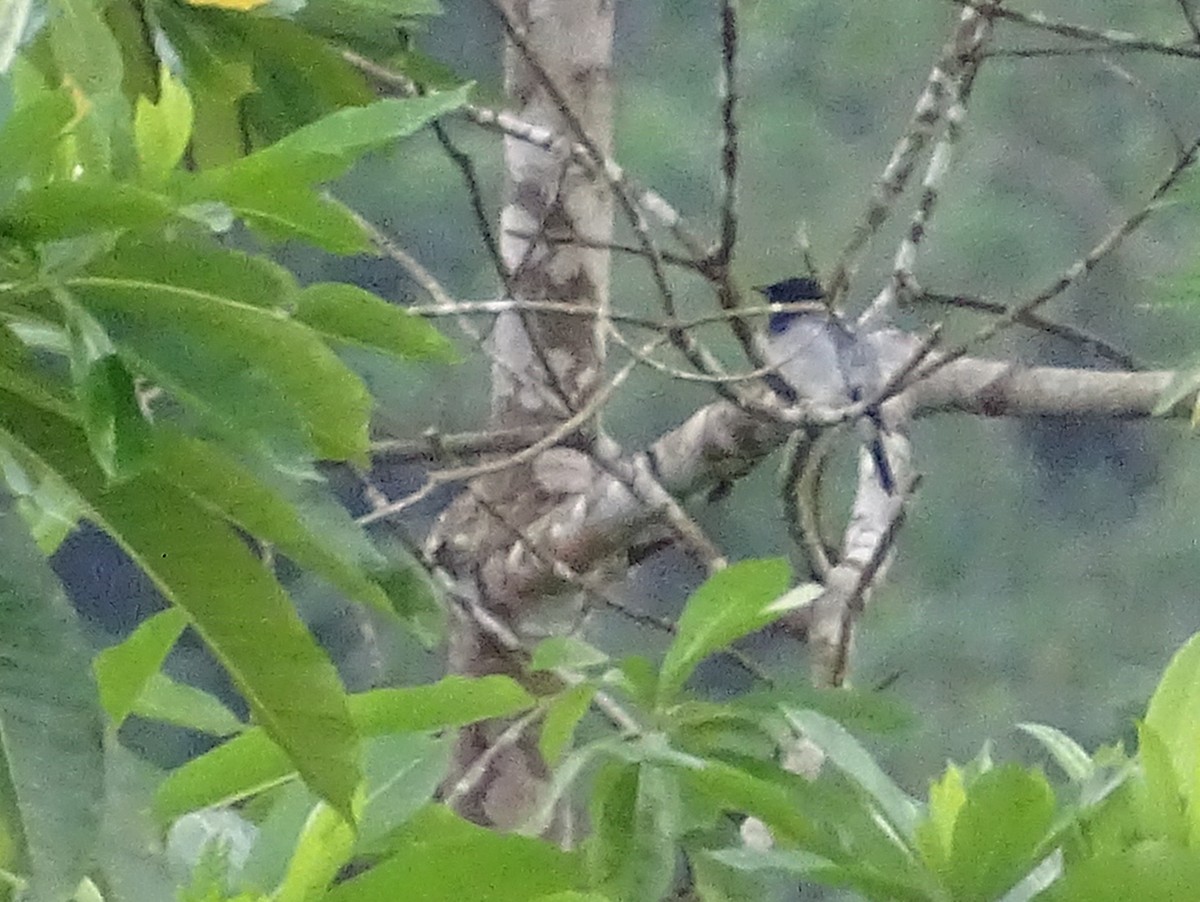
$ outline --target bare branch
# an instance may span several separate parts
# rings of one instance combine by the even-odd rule
[[[1191,167],[1200,153],[1200,138],[1197,138],[1176,161],[1172,168],[1160,182],[1145,205],[1112,230],[1084,256],[1067,268],[1057,279],[1028,301],[1011,308],[1008,313],[977,332],[975,336],[955,349],[942,355],[919,374],[922,378],[964,355],[974,348],[1015,324],[1024,316],[1063,292],[1074,283],[1093,270],[1098,263],[1118,248],[1125,238],[1141,226],[1158,207],[1159,203],[1187,169]]]
[[[1070,38],[1098,43],[1115,49],[1142,50],[1169,56],[1200,58],[1200,48],[1190,45],[1171,44],[1150,39],[1124,31],[1098,28],[1056,20],[1039,13],[1024,13],[1001,6],[997,3],[973,3],[966,0],[950,0],[954,3],[993,19],[1003,19],[1025,27],[1042,30]]]
[[[894,148],[891,156],[875,186],[868,207],[840,256],[829,283],[830,303],[835,305],[852,280],[867,244],[889,218],[895,201],[905,189],[920,155],[931,138],[942,117],[946,89],[953,79],[963,79],[964,88],[978,62],[977,51],[989,34],[991,24],[983,11],[971,6],[965,6],[953,34],[930,73],[923,91],[918,99],[906,131]]]
[[[1126,370],[1135,371],[1144,369],[1143,365],[1126,352],[1096,335],[1068,324],[1063,324],[1047,319],[1036,313],[1024,313],[1016,320],[1016,324],[1033,329],[1091,350],[1098,356]],[[1001,316],[1008,316],[1011,311],[1006,305],[976,297],[923,291],[914,298],[915,303],[932,303]]]

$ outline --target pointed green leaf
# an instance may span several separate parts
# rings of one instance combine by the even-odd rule
[[[440,737],[423,734],[398,734],[375,737],[364,744],[364,770],[366,790],[356,849],[357,854],[381,854],[387,851],[390,836],[430,802],[447,773],[451,762],[455,738],[451,731]]]
[[[162,183],[180,161],[190,139],[193,122],[193,109],[190,97],[182,83],[173,78],[166,67],[161,68],[159,95],[157,104],[144,96],[137,98],[135,121],[135,140],[143,178],[151,183]]]
[[[539,739],[539,750],[544,760],[552,766],[558,763],[562,755],[570,744],[579,723],[588,710],[597,690],[595,686],[588,683],[580,683],[562,693],[548,704]]]
[[[458,358],[451,344],[426,321],[408,312],[403,308],[355,286],[343,283],[318,283],[305,288],[297,298],[296,318],[332,340],[346,342],[408,359],[430,360],[453,362]]]
[[[1187,801],[1193,814],[1194,836],[1200,836],[1200,633],[1190,639],[1173,657],[1150,701],[1145,720],[1146,726],[1153,730],[1165,745],[1175,772],[1179,777],[1180,792]]]
[[[133,713],[144,718],[172,724],[212,736],[223,737],[237,733],[245,728],[245,724],[214,696],[195,687],[173,680],[161,672],[154,672],[149,678],[135,702]]]
[[[163,223],[175,214],[174,204],[165,197],[134,185],[111,182],[97,177],[71,181],[57,181],[33,188],[21,194],[0,213],[0,229],[20,240],[29,243],[49,242],[97,231],[145,228]]]
[[[661,667],[659,690],[660,704],[668,701],[676,694],[703,659],[736,639],[768,625],[785,612],[774,608],[774,603],[786,589],[790,578],[790,569],[783,559],[739,562],[717,573],[694,592],[687,602],[678,622],[676,634]]]
[[[1003,765],[981,775],[968,786],[966,799],[955,821],[950,862],[945,882],[953,899],[993,899],[1013,886],[1041,860],[1037,853],[1051,826],[1055,804],[1053,791],[1040,771],[1028,771],[1014,765]]]
[[[961,769],[950,763],[941,779],[931,784],[926,817],[918,823],[914,836],[914,845],[919,851],[926,866],[935,873],[944,875],[947,871],[952,852],[955,821],[966,799],[966,794]]]
[[[101,702],[109,718],[111,729],[117,730],[133,710],[136,701],[153,674],[159,671],[170,650],[187,625],[187,615],[181,608],[170,608],[156,614],[142,622],[129,637],[99,653],[92,664],[100,692]]]
[[[355,836],[354,828],[335,811],[324,803],[319,803],[307,819],[295,847],[295,851],[280,886],[271,896],[272,902],[305,902],[323,897],[324,892],[350,858],[354,848]]]
[[[604,894],[620,899],[661,899],[671,885],[675,874],[676,842],[680,832],[680,802],[674,774],[649,764],[625,765],[610,763],[597,779],[590,806],[590,821],[593,832],[587,843],[590,883]]]
[[[262,728],[251,728],[169,773],[158,788],[155,797],[154,811],[160,821],[166,823],[189,812],[213,806],[231,804],[295,778],[296,768],[281,748],[273,742]]]
[[[562,668],[573,670],[585,670],[608,662],[609,658],[606,654],[588,643],[573,636],[558,636],[542,640],[534,650],[529,667],[532,672]]]
[[[450,676],[429,685],[375,690],[351,696],[351,712],[362,735],[375,735],[386,732],[414,732],[459,726],[485,719],[510,716],[533,707],[535,700],[524,688],[510,678],[496,675],[474,678]]]
[[[344,174],[359,156],[390,141],[412,134],[434,119],[463,105],[466,101],[470,85],[460,89],[413,98],[380,100],[365,106],[342,109],[293,132],[278,142],[229,166],[226,175],[233,183],[247,178],[252,181],[269,172],[289,172],[301,167],[309,184],[325,182]]]
[[[369,253],[374,250],[370,237],[349,210],[337,200],[323,195],[297,180],[296,173],[283,169],[256,177],[243,179],[211,191],[211,195],[228,205],[237,216],[264,238],[274,241],[297,240],[312,244],[329,252],[343,255]]]
[[[788,721],[823,751],[829,761],[869,794],[879,806],[891,825],[907,843],[913,836],[919,811],[919,804],[903,791],[882,769],[866,749],[837,722],[813,711],[785,710]]]
[[[350,709],[357,732],[364,737],[395,733],[412,733],[456,727],[487,718],[508,716],[533,707],[536,700],[512,679],[496,675],[477,678],[451,676],[430,685],[376,690],[350,696]],[[155,810],[163,820],[200,808],[239,800],[288,779],[296,768],[259,728],[253,728],[172,772],[159,789]]]
[[[1138,753],[1143,779],[1134,785],[1134,793],[1141,803],[1141,834],[1163,839],[1186,846],[1191,838],[1200,838],[1200,813],[1195,812],[1195,806],[1186,803],[1180,787],[1181,782],[1174,768],[1166,745],[1151,726],[1141,722],[1138,726]]]
[[[79,397],[83,410],[85,426],[93,455],[108,477],[122,480],[137,472],[145,463],[151,442],[150,427],[139,405],[132,376],[116,354],[106,354],[93,361],[87,368],[78,386]]]
[[[84,276],[67,282],[86,308],[109,330],[119,351],[132,353],[183,398],[221,404],[215,393],[223,376],[242,380],[249,365],[279,391],[309,432],[319,454],[328,458],[366,464],[370,399],[362,383],[313,332],[276,311],[247,305],[226,294],[206,292],[131,274],[120,277]],[[225,398],[225,409],[238,404],[255,404],[254,397]]]
[[[363,574],[365,569],[381,569],[386,562],[324,484],[288,479],[282,474],[261,477],[214,443],[203,442],[167,428],[159,428],[153,459],[159,473],[202,502],[215,508],[252,535],[268,541],[301,566],[310,568],[356,599],[390,613],[392,606],[382,589]]]

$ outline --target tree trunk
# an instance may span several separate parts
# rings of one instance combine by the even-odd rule
[[[533,527],[563,515],[595,473],[590,455],[557,446],[526,462],[473,480],[442,517],[430,540],[436,559],[449,578],[456,614],[448,652],[451,672],[470,675],[507,674],[526,683],[522,651],[546,636],[570,631],[579,621],[579,598],[537,598],[521,593],[507,576],[518,561],[541,556]],[[500,243],[509,295],[518,299],[605,308],[608,303],[609,252],[573,245],[573,237],[606,244],[612,233],[612,204],[604,184],[572,160],[566,149],[546,151],[510,137],[505,141],[506,195]],[[612,133],[610,72],[613,17],[612,0],[493,0],[509,35],[506,57],[506,93],[521,119],[608,151]],[[493,428],[538,427],[550,430],[586,407],[604,373],[603,319],[551,312],[509,313],[497,319],[489,340]],[[537,751],[536,728],[489,721],[462,731],[446,792],[461,813],[480,824],[512,829],[530,813],[548,772]],[[581,427],[585,440],[600,428],[594,417]],[[558,817],[554,833],[566,841],[564,818]]]

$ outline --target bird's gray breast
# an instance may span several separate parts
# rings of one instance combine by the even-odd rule
[[[855,338],[838,324],[819,316],[796,316],[784,330],[769,336],[766,345],[766,360],[776,366],[781,377],[803,398],[826,406],[843,406],[851,401],[850,387],[847,383],[843,357],[853,350],[845,342],[853,343]]]

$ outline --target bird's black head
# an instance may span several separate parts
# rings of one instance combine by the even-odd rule
[[[755,286],[754,290],[762,294],[770,303],[793,303],[822,300],[826,295],[818,280],[809,277],[793,277],[769,285]],[[772,313],[768,325],[768,331],[774,335],[785,330],[790,321],[800,313],[798,311]]]

